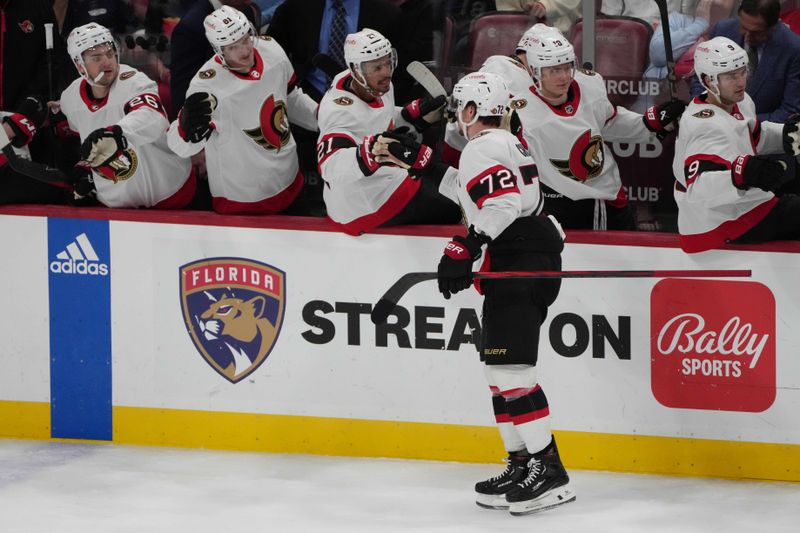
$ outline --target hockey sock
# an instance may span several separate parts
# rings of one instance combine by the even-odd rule
[[[541,386],[537,384],[534,388],[524,391],[524,395],[519,395],[520,391],[508,391],[515,393],[515,397],[511,398],[506,395],[506,408],[517,434],[522,438],[528,451],[533,454],[539,452],[549,446],[552,438],[548,403]]]
[[[507,409],[506,401],[495,387],[491,387],[492,391],[492,401],[496,422],[505,448],[510,454],[520,450],[525,450],[526,446],[525,442],[515,428]]]

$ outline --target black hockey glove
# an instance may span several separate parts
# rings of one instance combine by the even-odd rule
[[[765,191],[776,191],[783,183],[783,178],[786,168],[785,164],[781,161],[771,159],[761,156],[741,155],[734,160],[731,170],[732,181],[735,187],[742,190],[746,190],[753,187],[761,189]]]
[[[444,110],[447,104],[447,97],[443,95],[435,97],[430,96],[423,98],[414,100],[403,108],[401,112],[402,117],[411,124],[419,131],[423,131],[430,126],[436,123],[442,118]]]
[[[82,206],[96,204],[96,190],[91,167],[84,162],[78,162],[69,175],[72,181],[72,198],[69,199],[69,204]]]
[[[800,129],[797,122],[800,121],[800,116],[795,115],[788,121],[784,124],[783,131],[783,144],[784,150],[787,154],[795,156],[800,156]]]
[[[643,120],[646,127],[651,131],[656,133],[659,139],[665,138],[669,133],[675,129],[674,123],[677,122],[688,104],[676,99],[657,105],[649,107],[643,116]]]
[[[30,143],[37,130],[37,128],[33,121],[21,113],[14,113],[4,117],[2,121],[10,127],[14,134],[10,141],[11,145],[17,148],[20,148]]]
[[[83,142],[81,146],[80,153],[81,159],[87,162],[91,167],[95,169],[106,166],[119,157],[128,145],[127,141],[120,126],[115,124],[104,128],[97,129],[90,133]]]
[[[186,142],[197,143],[208,139],[210,136],[214,127],[212,123],[212,114],[216,106],[216,98],[208,93],[204,92],[192,93],[187,97],[181,110],[178,117],[179,131],[180,135]]]
[[[374,134],[363,139],[362,143],[357,146],[356,155],[357,162],[362,173],[366,176],[370,176],[376,172],[380,168],[381,164],[376,159],[373,153],[373,149],[376,141],[376,137]]]
[[[473,262],[482,255],[482,245],[491,241],[487,236],[478,234],[471,225],[467,237],[455,236],[446,246],[438,266],[437,278],[439,290],[445,299],[449,299],[451,295],[466,289],[471,285],[473,278],[472,268]]]
[[[439,175],[440,169],[433,162],[433,152],[432,148],[418,142],[410,135],[393,131],[386,131],[378,136],[372,150],[373,155],[378,163],[393,165],[407,170],[412,177],[418,177],[430,174]],[[442,176],[445,170],[441,170]]]

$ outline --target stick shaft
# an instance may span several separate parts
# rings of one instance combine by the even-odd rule
[[[677,92],[677,80],[675,72],[675,63],[672,50],[671,35],[669,24],[669,13],[667,4],[667,0],[655,0],[658,6],[660,12],[661,24],[664,40],[665,54],[667,65],[667,75],[670,98],[675,99]]]

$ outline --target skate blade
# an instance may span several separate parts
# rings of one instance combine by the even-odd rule
[[[482,508],[496,510],[509,510],[509,504],[503,495],[489,495],[476,493],[476,504]]]
[[[522,516],[536,513],[551,509],[564,504],[573,502],[577,499],[573,490],[567,485],[553,490],[543,495],[536,499],[527,501],[510,503],[509,508],[510,514],[514,516]]]

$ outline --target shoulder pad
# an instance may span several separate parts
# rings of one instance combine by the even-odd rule
[[[347,96],[341,96],[339,97],[332,100],[332,101],[337,104],[343,106],[348,106],[353,104],[353,99]]]
[[[704,108],[697,112],[692,115],[693,117],[700,118],[709,118],[714,116],[714,112],[713,110],[708,108]]]
[[[199,72],[197,76],[200,78],[198,79],[207,80],[213,78],[216,74],[216,70],[212,68],[210,69],[204,70]]]

